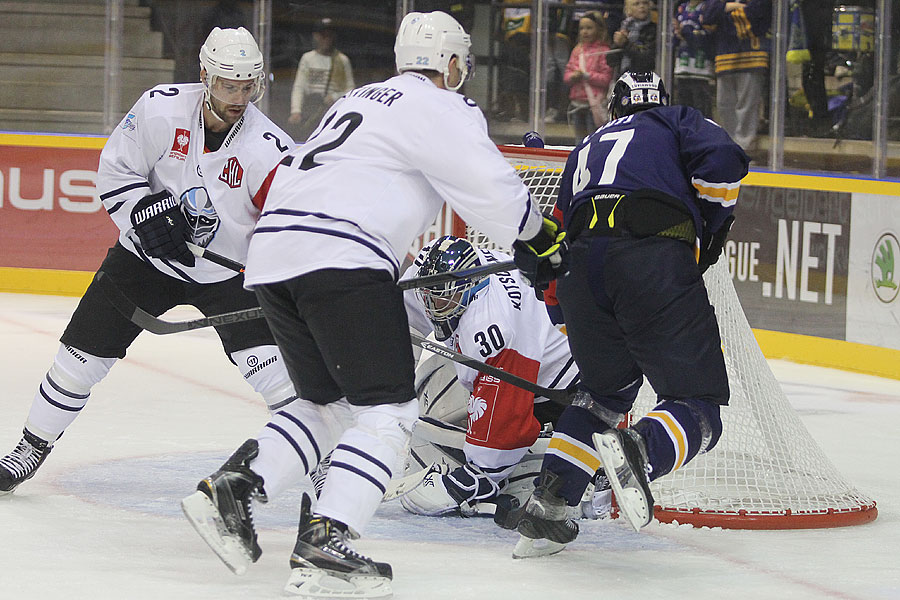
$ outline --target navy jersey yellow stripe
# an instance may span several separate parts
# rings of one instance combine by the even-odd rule
[[[642,111],[610,122],[588,137],[571,152],[563,173],[557,207],[561,211],[564,223],[568,222],[574,210],[598,193],[608,191],[627,193],[640,189],[651,188],[683,201],[694,217],[696,232],[716,231],[734,208],[741,180],[747,173],[749,158],[724,130],[693,108],[682,106],[668,106]]]
[[[772,14],[772,0],[741,0],[744,4],[728,12],[725,7],[731,3],[721,0],[706,1],[703,11],[704,28],[711,33],[714,44],[716,73],[768,68],[769,36]]]

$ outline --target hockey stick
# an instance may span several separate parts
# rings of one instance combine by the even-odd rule
[[[144,329],[158,335],[168,335],[205,327],[221,325],[260,318],[265,315],[260,307],[239,310],[192,320],[177,322],[165,321],[148,313],[136,305],[122,293],[111,279],[102,272],[98,272],[97,278],[111,303],[127,318]],[[447,272],[399,281],[397,285],[403,290],[436,285],[450,281],[478,276],[483,276],[516,268],[511,260],[452,272]],[[202,256],[207,257],[212,255],[224,261],[231,260],[205,250]]]
[[[439,343],[431,341],[412,332],[410,336],[413,343],[423,349],[468,367],[472,368],[542,397],[560,404],[569,405],[575,392],[574,388],[555,389],[542,387],[530,381],[483,362],[454,351]]]
[[[98,271],[96,281],[115,308],[126,318],[143,329],[158,335],[177,333],[210,326],[222,325],[264,317],[262,308],[245,309],[198,319],[178,322],[171,322],[160,319],[146,312],[129,299],[103,271]],[[574,394],[574,388],[556,389],[542,387],[527,380],[452,350],[441,344],[429,340],[416,334],[410,333],[411,341],[421,348],[492,376],[555,402],[567,405],[571,403],[571,398]]]
[[[238,262],[211,251],[203,247],[189,242],[185,242],[188,248],[194,256],[204,258],[216,264],[240,273],[244,273],[244,265]]]
[[[483,278],[489,275],[497,273],[516,269],[514,261],[501,261],[503,262],[491,263],[484,265],[479,265],[465,269],[454,271],[450,271],[403,280],[398,281],[397,284],[400,289],[405,290],[430,287],[462,279],[475,278]]]
[[[452,281],[474,277],[482,278],[495,273],[512,270],[516,268],[513,261],[505,261],[484,265],[479,265],[466,269],[441,273],[398,281],[397,285],[403,290],[427,287],[446,283]],[[205,258],[212,262],[240,273],[245,272],[245,267],[240,263],[192,243],[186,242],[189,249],[195,256]]]
[[[188,331],[194,329],[227,324],[260,318],[264,316],[261,308],[246,309],[182,322],[169,322],[158,318],[148,313],[136,305],[127,297],[103,271],[98,271],[96,279],[107,298],[120,313],[133,323],[146,330],[158,335],[163,335]]]

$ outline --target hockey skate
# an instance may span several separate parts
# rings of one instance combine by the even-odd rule
[[[183,512],[197,532],[210,547],[235,574],[240,575],[246,571],[250,563],[258,560],[262,552],[257,542],[257,538],[252,519],[252,498],[263,502],[267,501],[263,487],[263,479],[249,468],[248,462],[258,455],[258,443],[254,438],[245,442],[226,462],[219,470],[199,483],[196,492],[182,500]]]
[[[330,599],[335,598],[381,600],[392,597],[392,567],[388,564],[375,561],[355,551],[348,543],[354,536],[347,526],[340,522],[311,512],[311,498],[304,493],[301,503],[301,512],[297,540],[290,560],[291,574],[285,589],[286,593],[308,599]]]
[[[509,525],[516,523],[515,528],[522,535],[513,551],[513,558],[527,558],[550,555],[561,551],[567,544],[575,539],[579,530],[578,524],[569,516],[569,511],[565,499],[556,495],[563,482],[555,473],[543,469],[535,490],[519,513],[509,521]]]
[[[580,506],[581,514],[584,518],[593,520],[609,518],[612,508],[612,489],[609,480],[601,466],[597,471],[586,489],[581,501]]]
[[[599,455],[610,484],[620,512],[636,531],[648,524],[653,517],[653,499],[647,474],[648,460],[645,445],[639,433],[629,428],[624,429],[612,429],[606,432],[593,434],[593,443]]]
[[[476,467],[470,463],[456,468],[448,473],[442,471],[439,465],[433,465],[421,484],[405,495],[401,497],[401,505],[408,511],[415,514],[427,516],[446,516],[450,515],[473,516],[483,511],[478,508],[481,503],[489,502],[497,496],[500,488]]]
[[[52,448],[52,444],[34,435],[24,428],[22,438],[12,452],[0,459],[0,496],[12,493],[21,483],[31,478],[50,452]]]

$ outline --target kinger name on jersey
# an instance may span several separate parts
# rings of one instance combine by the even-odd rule
[[[347,93],[346,97],[357,97],[367,99],[391,106],[393,102],[401,97],[403,93],[393,88],[385,86],[364,86]]]

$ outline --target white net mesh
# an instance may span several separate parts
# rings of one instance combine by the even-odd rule
[[[657,506],[657,516],[660,520],[736,528],[770,528],[823,527],[853,524],[869,521],[876,516],[873,500],[855,490],[837,471],[810,435],[791,406],[763,356],[741,307],[724,260],[720,261],[704,275],[710,300],[715,307],[722,338],[731,391],[730,405],[722,410],[724,432],[717,446],[709,453],[698,456],[686,466],[657,480],[651,485]],[[560,157],[520,158],[506,154],[546,213],[554,203],[563,165]],[[633,423],[657,404],[654,392],[645,383],[630,415]],[[496,248],[485,236],[468,228],[467,235],[474,245]]]

